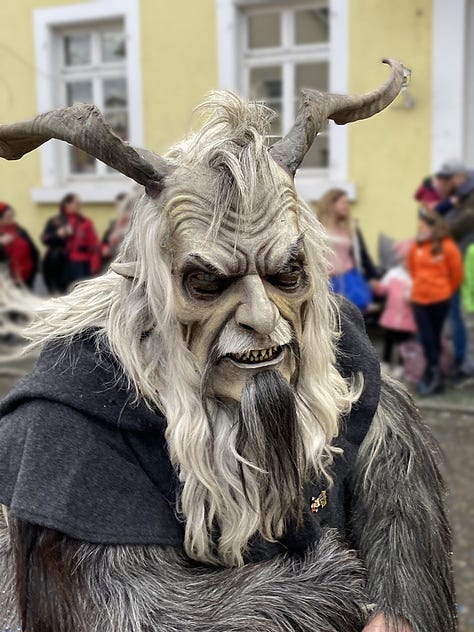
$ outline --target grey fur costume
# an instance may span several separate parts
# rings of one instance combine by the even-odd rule
[[[360,448],[347,482],[351,489],[347,530],[337,533],[321,521],[322,533],[300,551],[276,552],[237,569],[214,569],[191,562],[176,546],[132,545],[87,542],[12,515],[8,531],[3,524],[0,546],[1,610],[4,627],[21,620],[27,632],[190,632],[232,632],[256,630],[267,632],[359,632],[373,611],[383,611],[392,620],[400,614],[410,622],[415,632],[453,632],[456,628],[450,557],[450,534],[443,507],[443,486],[438,472],[436,445],[420,420],[415,407],[398,384],[385,379],[377,411]],[[347,543],[360,553],[361,562],[347,547]]]

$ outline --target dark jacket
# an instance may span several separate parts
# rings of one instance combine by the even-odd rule
[[[62,344],[49,345],[42,354],[31,375],[21,380],[0,406],[0,502],[9,507],[11,516],[63,532],[72,537],[89,542],[113,544],[154,544],[181,547],[183,542],[183,525],[175,510],[178,481],[169,459],[164,435],[166,422],[161,413],[146,406],[142,400],[134,404],[134,394],[116,382],[117,366],[114,357],[105,350],[98,356],[94,342],[85,335],[74,342],[66,354]],[[334,487],[329,488],[327,482],[314,478],[306,484],[306,506],[303,529],[297,532],[290,526],[281,544],[255,543],[252,560],[274,555],[281,548],[299,549],[318,539],[323,525],[335,526],[344,534],[348,524],[346,512],[348,477],[354,464],[358,449],[368,430],[379,400],[380,378],[378,361],[365,335],[363,321],[358,311],[346,303],[343,312],[343,332],[339,348],[339,370],[345,377],[362,370],[365,378],[364,392],[348,418],[342,420],[341,433],[336,442],[344,449],[344,455],[336,457],[333,467]],[[317,500],[325,491],[328,504],[318,507]]]

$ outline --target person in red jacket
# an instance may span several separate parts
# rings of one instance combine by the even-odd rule
[[[451,297],[461,285],[463,273],[462,256],[454,241],[449,237],[447,228],[443,220],[435,214],[420,208],[417,238],[408,255],[407,266],[413,281],[412,298],[416,322],[427,363],[426,371],[418,386],[419,394],[426,395],[437,393],[443,390],[442,378],[439,363],[441,351],[441,335],[443,326],[447,316]]]
[[[63,292],[74,283],[82,279],[86,279],[99,272],[101,264],[100,245],[92,220],[84,216],[81,211],[81,201],[75,193],[69,193],[61,200],[59,215],[48,220],[42,235],[42,241],[49,248],[43,266],[43,270],[46,283],[51,292]]]
[[[32,288],[38,265],[39,255],[38,251],[32,240],[26,231],[15,222],[13,208],[8,204],[4,202],[0,202],[0,259],[7,263],[10,274],[15,283],[20,284],[24,284]]]

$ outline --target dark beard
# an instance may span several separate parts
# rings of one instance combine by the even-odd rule
[[[297,418],[295,395],[293,389],[277,370],[258,372],[248,380],[243,391],[238,414],[239,426],[237,438],[237,451],[262,471],[257,476],[259,480],[259,507],[255,508],[265,517],[270,489],[275,492],[280,504],[280,515],[286,524],[291,520],[301,523],[303,510],[303,499],[302,490],[304,471],[303,446]],[[241,467],[242,486],[246,490],[245,473]]]

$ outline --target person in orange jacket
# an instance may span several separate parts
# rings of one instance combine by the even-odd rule
[[[418,390],[421,395],[428,395],[443,391],[443,383],[439,363],[441,351],[441,333],[448,313],[451,297],[461,285],[463,273],[462,255],[455,243],[449,236],[448,229],[441,217],[420,208],[416,241],[408,253],[407,266],[413,280],[412,299],[417,327],[427,363],[424,375],[418,386]]]

